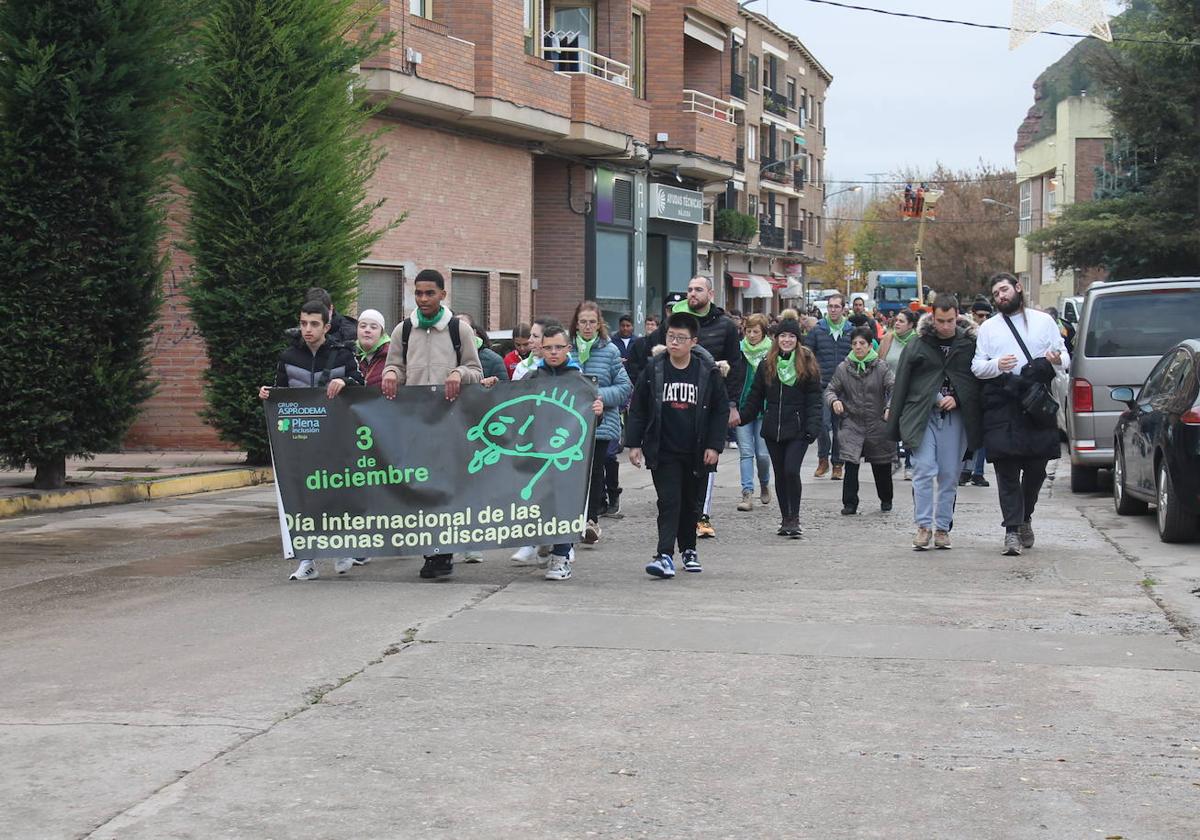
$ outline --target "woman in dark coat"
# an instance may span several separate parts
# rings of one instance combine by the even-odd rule
[[[842,515],[855,515],[859,502],[859,474],[860,460],[870,463],[882,511],[891,511],[893,501],[892,462],[894,443],[887,435],[885,413],[890,401],[894,384],[894,373],[873,347],[873,331],[869,328],[856,328],[851,337],[851,351],[846,360],[839,364],[825,392],[825,399],[834,414],[841,418],[839,439],[845,466]]]
[[[811,350],[800,344],[801,328],[796,320],[788,319],[779,323],[768,355],[757,367],[741,416],[743,423],[749,423],[763,413],[761,433],[771,458],[782,521],[777,533],[782,536],[799,537],[803,531],[799,525],[799,510],[802,490],[801,469],[808,446],[818,438],[822,423],[821,381],[819,365]]]

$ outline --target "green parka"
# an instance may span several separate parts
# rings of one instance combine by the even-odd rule
[[[930,415],[938,400],[943,381],[948,378],[956,393],[956,399],[966,427],[968,450],[976,450],[982,443],[982,387],[971,371],[976,343],[976,328],[971,319],[960,315],[957,320],[956,334],[948,355],[939,347],[931,316],[925,313],[917,325],[918,336],[904,349],[897,366],[887,429],[888,438],[902,442],[909,451],[915,451],[922,442]]]

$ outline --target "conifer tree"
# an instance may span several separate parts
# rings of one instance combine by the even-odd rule
[[[189,99],[190,121],[184,182],[191,196],[187,248],[195,258],[194,275],[187,289],[194,320],[207,345],[206,418],[224,439],[246,450],[251,464],[270,459],[263,414],[256,392],[258,385],[272,383],[277,355],[287,345],[282,330],[295,326],[306,289],[319,285],[329,291],[339,311],[353,295],[357,266],[383,231],[371,228],[372,214],[382,202],[367,202],[366,185],[381,158],[366,123],[373,113],[356,81],[355,66],[384,46],[388,39],[376,37],[357,0],[211,0],[199,34],[199,60]]]
[[[0,356],[5,391],[0,401],[0,462],[17,469],[31,463],[36,469],[35,485],[43,489],[63,486],[66,457],[85,457],[117,447],[151,391],[146,345],[157,312],[162,269],[163,202],[166,190],[165,131],[176,89],[180,3],[169,0],[4,0],[0,7],[0,318],[4,325]]]

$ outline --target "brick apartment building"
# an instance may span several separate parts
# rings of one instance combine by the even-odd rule
[[[724,193],[717,198],[716,211],[729,208],[758,220],[758,236],[738,243],[736,235],[718,225],[709,253],[723,265],[728,305],[744,312],[773,312],[803,296],[807,265],[822,261],[825,143],[825,97],[833,78],[797,37],[781,29],[763,15],[740,8],[742,26],[734,32],[732,46],[732,87],[737,116],[737,172]]]
[[[627,311],[639,322],[647,311],[659,311],[667,290],[682,289],[697,270],[720,279],[728,257],[760,259],[759,249],[730,250],[712,237],[712,207],[737,195],[738,206],[759,213],[742,195],[760,196],[757,170],[747,177],[738,164],[748,125],[758,134],[764,118],[757,92],[734,91],[763,38],[774,45],[778,74],[769,78],[786,97],[785,80],[797,79],[789,118],[780,118],[790,148],[802,148],[805,119],[818,121],[828,76],[796,40],[761,17],[740,12],[733,0],[394,0],[383,10],[380,25],[396,32],[393,47],[360,68],[364,85],[386,105],[376,121],[386,155],[369,189],[371,197],[386,197],[380,220],[407,211],[406,221],[386,234],[359,268],[358,308],[377,308],[393,323],[412,309],[411,282],[417,270],[436,267],[448,278],[450,308],[471,313],[491,331],[502,334],[535,313],[567,319],[581,298],[598,299],[612,324]],[[125,442],[131,447],[209,448],[221,445],[199,418],[204,352],[178,288],[189,267],[184,255],[175,253],[165,284],[165,305],[152,352],[159,388]],[[805,191],[782,183],[779,203],[764,202],[784,228],[821,205],[804,204]],[[797,168],[784,161],[789,184],[814,184],[820,177],[819,163]],[[793,263],[818,257],[813,247],[764,249]],[[824,133],[815,121],[807,131],[810,152]],[[807,241],[820,230],[814,219]]]

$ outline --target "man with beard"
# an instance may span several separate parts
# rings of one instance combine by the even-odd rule
[[[1048,387],[1055,375],[1055,368],[1069,369],[1069,356],[1055,320],[1047,314],[1027,307],[1021,283],[1011,274],[999,273],[991,278],[992,297],[999,317],[990,317],[979,326],[972,372],[983,381],[984,439],[988,460],[994,464],[1005,531],[1004,555],[1017,556],[1035,544],[1031,518],[1046,474],[1047,460],[1061,456],[1057,427],[1041,428],[1022,409],[1021,398],[1037,383]]]

